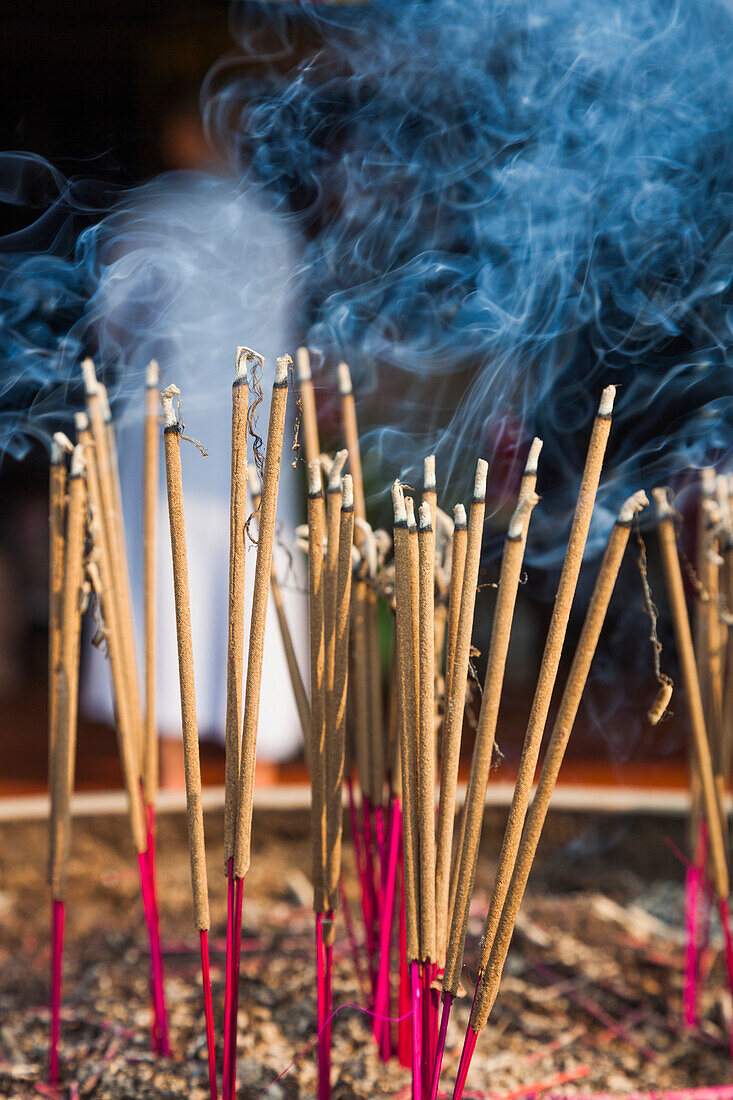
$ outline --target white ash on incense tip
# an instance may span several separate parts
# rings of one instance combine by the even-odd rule
[[[149,388],[157,388],[159,384],[160,372],[157,360],[151,359],[146,368],[146,386]]]
[[[407,525],[410,530],[416,530],[417,526],[415,514],[413,497],[405,497],[404,500],[407,518]]]
[[[51,461],[55,463],[59,463],[65,454],[69,454],[73,452],[74,446],[64,432],[56,432],[53,436],[51,446]]]
[[[475,502],[480,503],[485,500],[489,465],[487,461],[483,459],[479,459],[477,463],[474,484],[474,493],[473,498]]]
[[[542,439],[535,437],[532,441],[525,466],[524,476],[536,476],[538,469],[538,461],[543,445]]]
[[[430,455],[425,457],[424,462],[423,489],[427,492],[435,492],[437,487],[436,478],[436,462],[435,455]]]
[[[161,404],[164,420],[164,425],[165,429],[177,427],[178,423],[177,417],[173,407],[173,398],[180,395],[180,390],[175,384],[171,384],[166,389],[161,392]]]
[[[300,382],[306,382],[311,381],[312,377],[310,362],[310,355],[308,349],[303,346],[299,346],[296,352],[296,365],[298,378]]]
[[[351,474],[345,474],[342,479],[342,511],[352,510],[354,506],[353,479]]]
[[[349,366],[342,360],[338,365],[338,386],[339,392],[343,397],[352,393],[352,383]]]
[[[321,466],[319,459],[315,459],[308,463],[308,495],[315,496],[321,495],[322,491]]]
[[[328,492],[338,492],[341,486],[341,476],[343,468],[348,458],[349,451],[344,449],[337,452],[330,467],[328,478]]]
[[[422,502],[419,507],[419,527],[420,531],[432,531],[432,519],[430,507],[427,502]]]
[[[461,503],[455,505],[453,510],[454,516],[454,529],[464,529],[467,525],[467,516],[465,506]]]
[[[396,479],[392,486],[391,491],[395,524],[407,524],[407,514],[403,487],[399,481]]]
[[[276,366],[274,384],[280,386],[286,383],[289,368],[292,366],[292,358],[287,354],[277,358],[276,362]]]
[[[649,501],[646,493],[642,490],[638,490],[629,497],[624,503],[619,513],[618,521],[623,524],[630,523],[635,515],[648,505]]]
[[[603,389],[597,415],[601,417],[609,417],[612,412],[614,404],[616,392],[616,385],[611,385]]]
[[[88,357],[82,361],[81,366],[82,374],[86,393],[90,396],[97,393],[98,384],[94,364],[92,359]]]

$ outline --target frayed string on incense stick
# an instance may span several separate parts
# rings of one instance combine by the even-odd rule
[[[634,519],[635,536],[638,546],[637,565],[641,579],[646,613],[650,622],[649,640],[652,646],[654,673],[660,688],[655,699],[647,714],[650,725],[656,725],[668,715],[668,708],[675,687],[672,678],[661,670],[661,657],[663,648],[657,632],[658,610],[654,602],[648,578],[648,567],[646,547],[641,531],[638,515]]]
[[[263,451],[264,441],[257,431],[258,408],[263,403],[262,374],[264,363],[263,357],[253,352],[252,359],[251,390],[254,391],[255,399],[249,406],[248,421],[248,430],[253,443],[253,454],[261,484],[264,479],[264,455]]]

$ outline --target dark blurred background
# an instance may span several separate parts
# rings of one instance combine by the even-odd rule
[[[27,150],[47,158],[65,174],[124,185],[138,183],[164,170],[217,166],[217,153],[208,146],[200,121],[199,90],[210,67],[225,54],[235,58],[237,49],[228,31],[229,5],[223,0],[129,0],[106,3],[78,0],[71,6],[56,0],[30,4],[5,0],[0,48],[1,140],[3,149]],[[47,454],[37,447],[20,464],[6,457],[0,471],[0,731],[0,793],[40,790],[45,784],[47,557]],[[632,551],[625,565],[599,666],[603,675],[591,688],[571,746],[566,776],[583,781],[628,781],[677,785],[683,781],[683,723],[675,717],[655,731],[638,723],[634,735],[626,727],[628,700],[607,716],[610,677],[615,697],[623,697],[623,655],[612,657],[614,619],[641,603],[641,590]],[[498,736],[510,768],[518,753],[554,588],[554,577],[531,573],[526,587],[533,599],[520,595],[504,719]],[[297,17],[297,6],[265,3],[237,6],[238,31],[249,26],[258,51],[267,56],[270,20],[288,18],[288,49],[282,50],[282,34],[273,30],[271,59],[283,72],[296,65],[320,44]],[[77,785],[86,788],[118,784],[113,731],[81,720]],[[486,646],[497,563],[487,563],[477,608],[477,638],[480,649]],[[208,743],[201,758],[205,781],[222,781],[224,753]],[[326,439],[335,432],[335,401],[321,394]],[[15,229],[23,211],[0,208],[0,232]],[[655,694],[649,649],[648,692],[634,703],[643,713]],[[498,549],[504,513],[487,540]],[[280,772],[284,780],[303,773],[296,762]],[[581,591],[581,605],[588,593],[588,583]],[[657,577],[652,546],[652,579]]]

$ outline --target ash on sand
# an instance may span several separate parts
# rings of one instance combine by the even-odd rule
[[[714,927],[703,1004],[703,1031],[691,1035],[681,1028],[683,872],[665,839],[683,845],[682,824],[650,819],[610,819],[552,814],[516,934],[494,1016],[478,1044],[469,1080],[470,1093],[513,1097],[599,1091],[621,1092],[721,1084],[731,1079],[727,1029],[731,1010],[718,934]],[[206,1058],[197,937],[193,934],[184,817],[161,818],[157,859],[173,1059],[157,1060],[150,1055],[146,944],[135,862],[124,821],[113,818],[76,821],[67,905],[61,1095],[115,1098],[207,1097]],[[246,879],[239,1031],[239,1098],[254,1100],[314,1037],[316,1013],[312,915],[304,869],[310,865],[307,817],[255,814],[253,865]],[[40,823],[21,823],[0,828],[0,1095],[13,1098],[38,1097],[37,1083],[44,1081],[48,1034],[49,899],[45,879],[45,826]],[[336,1018],[333,1033],[334,1099],[405,1096],[410,1077],[393,1060],[386,1068],[378,1061],[367,1016],[349,1008]],[[206,816],[212,916],[212,969],[217,1027],[221,1031],[226,901],[219,815]],[[488,815],[467,959],[473,961],[505,814],[494,810]],[[270,1100],[315,1096],[315,1048],[311,1048],[266,1095]],[[342,920],[335,949],[334,1004],[360,1000]],[[470,1004],[465,997],[453,1007],[443,1083],[452,1086]],[[347,884],[356,925],[360,927],[353,869],[347,857]]]

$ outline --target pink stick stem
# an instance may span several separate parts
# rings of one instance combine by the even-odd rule
[[[206,930],[200,930],[201,966],[205,1013],[209,1077],[210,1100],[218,1100],[218,1095],[216,1069],[216,1057],[214,1033],[213,1010],[210,974],[208,934]]]
[[[390,828],[382,904],[379,921],[378,974],[376,990],[373,1029],[374,1038],[380,1043],[382,1061],[388,1061],[391,1055],[391,1039],[389,1018],[390,1012],[390,952],[396,876],[401,828],[401,816],[399,800],[394,800],[390,816]]]
[[[725,954],[729,988],[733,994],[733,941],[731,937],[729,909],[727,898],[720,898],[718,902],[720,921],[723,933],[725,946]],[[731,1055],[733,1059],[733,1026],[731,1029]]]
[[[357,979],[362,999],[366,1006],[369,995],[361,963],[359,946],[356,937],[349,900],[344,888],[342,879],[339,877],[339,893],[340,903],[344,916],[344,920]]]
[[[421,981],[418,960],[411,960],[410,965],[411,1004],[412,1010],[412,1100],[422,1100],[422,1089],[421,1066],[422,1062],[421,1049]]]
[[[55,1086],[58,1082],[58,1049],[60,1033],[60,1017],[62,982],[62,968],[65,914],[65,904],[62,900],[54,898],[52,902],[52,955],[51,978],[51,1027],[48,1072],[49,1084]]]
[[[399,977],[398,1010],[399,1017],[398,1028],[398,1054],[400,1065],[406,1068],[410,1068],[412,1044],[411,1027],[409,1014],[410,1010],[410,992],[409,973],[407,963],[406,920],[404,890],[401,890],[400,914],[399,923]]]
[[[362,820],[366,887],[368,903],[365,913],[366,938],[369,962],[369,970],[371,978],[373,991],[376,990],[375,949],[375,921],[377,913],[376,880],[376,872],[373,855],[372,816],[372,810],[369,798],[365,796],[362,802]]]
[[[347,777],[347,788],[349,816],[360,888],[362,914],[365,930],[365,940],[367,960],[367,970],[372,988],[372,997],[374,993],[374,977],[371,962],[374,949],[373,937],[372,914],[370,907],[370,893],[364,853],[361,842],[361,830],[359,825],[352,778]]]
[[[450,993],[444,993],[443,1004],[439,1031],[436,1048],[436,1053],[429,1095],[429,1100],[436,1100],[438,1091],[447,1034],[447,1030],[453,997]]]
[[[317,1009],[317,1023],[318,1045],[317,1059],[318,1065],[318,1077],[317,1094],[318,1100],[329,1100],[330,1094],[330,1053],[328,1045],[329,1037],[327,1006],[327,969],[326,952],[323,940],[323,913],[316,913]]]
[[[233,858],[229,858],[227,865],[227,921],[226,944],[225,989],[223,1074],[222,1079],[222,1093],[225,1100],[229,1095],[231,1075],[231,1031],[230,1024],[231,1016],[232,976],[234,960],[233,955],[234,933],[234,891]]]
[[[697,1012],[697,922],[699,883],[699,868],[691,864],[686,870],[685,895],[685,959],[683,993],[683,1021],[686,1028],[695,1029],[698,1023]]]
[[[154,1017],[154,1036],[157,1037],[158,1052],[166,1057],[170,1056],[170,1051],[163,980],[163,965],[159,931],[159,925],[157,909],[150,872],[147,850],[145,853],[139,853],[138,858],[141,880],[141,889],[149,941]]]
[[[431,981],[433,969],[433,964],[427,959],[423,964],[422,977],[422,1032],[421,1036],[422,1056],[422,1084],[424,1100],[427,1100],[427,1091],[430,1084],[432,1071],[431,1048],[432,1029],[431,1020]]]
[[[233,942],[233,958],[231,976],[230,1007],[230,1017],[225,1023],[225,1027],[229,1029],[230,1054],[228,1091],[223,1100],[233,1100],[236,1090],[237,1043],[239,988],[243,899],[243,878],[235,878],[235,892]]]
[[[470,1066],[478,1035],[469,1025],[466,1034],[457,1076],[452,1097],[452,1100],[461,1100]]]
[[[325,1055],[327,1062],[325,1073],[327,1086],[327,1096],[330,1097],[332,1013],[332,983],[333,961],[333,945],[329,943],[325,947],[324,1002],[324,1009],[326,1024],[324,1039]],[[326,918],[333,922],[333,912],[329,911]]]
[[[167,1018],[163,980],[162,950],[160,946],[160,924],[157,897],[156,854],[156,814],[154,805],[145,803],[146,839],[146,852],[149,898],[151,908],[154,948],[150,948],[158,958],[155,964],[151,961],[152,1036],[151,1041],[154,1052],[160,1055],[170,1056],[170,1049],[168,1041]],[[158,992],[156,1001],[156,982],[155,975],[159,970],[160,980],[157,986]],[[141,793],[144,795],[142,780],[140,784]]]

